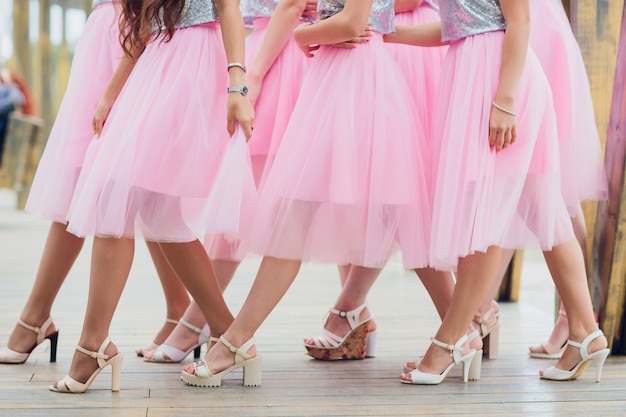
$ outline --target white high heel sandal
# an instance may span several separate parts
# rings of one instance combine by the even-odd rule
[[[586,367],[592,362],[597,361],[596,366],[596,382],[600,382],[603,365],[610,352],[608,348],[602,349],[590,354],[588,352],[589,343],[599,337],[603,337],[603,333],[600,329],[588,335],[581,343],[574,342],[568,339],[567,344],[575,347],[580,350],[581,360],[569,371],[559,369],[553,366],[545,370],[541,376],[542,379],[561,381],[572,380],[578,378],[583,372]]]
[[[161,346],[153,342],[141,348],[136,348],[135,351],[138,357],[143,357],[145,352],[153,351],[154,350]],[[175,326],[180,322],[177,320],[166,318],[165,322],[168,323],[172,324]]]
[[[470,350],[466,355],[462,356],[463,346],[468,340],[468,336],[464,334],[454,345],[450,345],[433,338],[431,340],[433,344],[449,351],[453,361],[441,374],[433,374],[421,372],[418,368],[410,372],[411,380],[409,381],[402,379],[401,383],[423,385],[436,385],[441,383],[446,377],[450,370],[460,363],[463,363],[463,381],[468,382],[470,375],[470,371],[472,363],[477,356],[475,350]],[[480,364],[476,367],[474,367],[472,380],[477,380],[480,376]]]
[[[18,324],[22,327],[36,334],[36,343],[31,346],[26,352],[17,352],[5,346],[0,352],[0,363],[5,364],[23,364],[29,357],[33,350],[47,339],[50,340],[50,362],[52,363],[56,362],[58,338],[59,331],[57,330],[49,335],[46,334],[50,326],[54,326],[50,316],[40,327],[30,325],[19,319]]]
[[[199,328],[181,318],[179,323],[189,329],[198,334],[198,342],[191,347],[186,352],[166,344],[162,344],[156,348],[150,359],[144,355],[144,361],[148,362],[167,363],[177,363],[183,361],[193,350],[194,354],[194,359],[198,359],[200,357],[202,344],[203,345],[216,340],[211,340],[209,327],[205,324],[203,328]]]
[[[120,385],[121,367],[123,359],[123,353],[118,353],[110,358],[104,352],[106,348],[111,342],[108,336],[101,345],[97,352],[87,350],[80,346],[76,346],[77,350],[92,358],[97,360],[99,368],[95,370],[85,383],[80,383],[68,375],[63,378],[56,381],[49,389],[54,392],[65,393],[84,393],[103,369],[110,364],[112,369],[111,391],[116,392],[120,390]]]

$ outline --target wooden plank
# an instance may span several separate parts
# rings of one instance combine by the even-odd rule
[[[504,302],[515,301],[519,301],[519,293],[520,289],[523,258],[523,251],[519,250],[514,252],[515,253],[506,271],[498,293],[496,299]]]
[[[39,38],[38,42],[39,62],[39,73],[41,93],[40,98],[41,112],[41,116],[45,122],[46,126],[51,126],[56,114],[53,95],[53,84],[50,79],[52,72],[52,45],[50,37],[50,0],[39,0]],[[50,127],[44,129],[44,135],[46,138],[49,134]]]
[[[605,163],[609,179],[609,200],[599,205],[594,248],[599,255],[600,262],[594,275],[595,305],[601,307],[599,311],[602,325],[610,345],[615,344],[615,350],[620,353],[624,353],[623,316],[625,264],[626,252],[626,186],[624,175],[626,160],[626,145],[622,130],[626,122],[626,10],[623,14],[623,20],[616,72],[606,150]]]

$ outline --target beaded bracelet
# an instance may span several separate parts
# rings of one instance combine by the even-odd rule
[[[244,72],[245,74],[247,71],[247,69],[245,65],[241,63],[237,62],[232,62],[234,63],[229,63],[227,66],[227,70],[231,70],[229,69],[235,67],[241,68]]]
[[[501,111],[512,116],[517,117],[517,113],[513,111],[507,109],[500,106],[494,101],[493,103],[492,101],[492,106]]]

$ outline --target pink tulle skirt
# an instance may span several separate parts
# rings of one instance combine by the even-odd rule
[[[424,128],[429,129],[432,121],[432,111],[434,107],[441,70],[445,57],[447,47],[436,47],[424,48],[399,44],[387,44],[405,76],[416,103],[417,115],[420,119]],[[440,21],[438,11],[425,2],[419,7],[409,12],[395,14],[395,25],[421,25]],[[430,137],[427,130],[426,135]]]
[[[424,171],[428,169],[422,155],[428,155],[425,138],[418,136],[423,129],[412,115],[415,111],[411,94],[406,87],[406,81],[379,35],[375,35],[369,43],[350,50],[324,46],[318,51],[304,80],[300,94],[267,180],[261,187],[251,239],[252,252],[285,259],[312,260],[337,264],[352,264],[370,267],[382,267],[395,249],[401,248],[407,267],[426,266],[430,226],[430,210]]]
[[[434,200],[431,251],[431,266],[440,269],[455,269],[459,259],[477,251],[485,252],[490,245],[516,249],[539,244],[544,251],[574,238],[571,222],[560,191],[559,152],[555,118],[549,86],[536,56],[529,50],[516,98],[517,122],[517,142],[497,154],[488,144],[489,116],[498,85],[504,32],[492,32],[466,38],[450,45],[442,73],[438,97],[434,111],[433,138],[439,146],[435,156],[438,160]]]
[[[113,2],[99,5],[90,15],[75,50],[68,85],[37,170],[26,207],[30,211],[50,220],[65,223],[70,204],[83,163],[87,148],[93,136],[92,121],[96,106],[123,53],[119,41],[117,9]]]
[[[255,181],[257,185],[261,183],[261,177],[266,176],[269,171],[300,91],[303,79],[310,62],[300,50],[295,42],[291,37],[264,78],[261,92],[255,104],[255,116],[253,137],[248,144]],[[226,235],[208,235],[204,242],[211,259],[241,260],[246,254],[245,245],[239,238],[243,237],[241,232],[237,238],[234,234]],[[254,30],[246,39],[246,64],[249,68],[260,47],[266,32],[269,18],[256,18],[254,22]]]
[[[571,215],[575,215],[579,203],[584,200],[601,200],[607,198],[608,188],[601,147],[594,116],[594,112],[589,82],[580,50],[560,0],[532,0],[531,5],[531,18],[532,26],[530,43],[541,63],[552,89],[557,120],[560,150],[562,193]]]
[[[177,30],[171,41],[164,43],[157,41],[149,44],[139,59],[110,114],[101,137],[92,141],[70,210],[68,230],[79,236],[95,235],[102,237],[133,237],[140,233],[149,241],[184,242],[203,237],[209,220],[206,215],[208,198],[229,137],[226,128],[227,79],[226,62],[219,25],[211,23]]]

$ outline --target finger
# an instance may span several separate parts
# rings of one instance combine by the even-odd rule
[[[504,133],[504,141],[503,148],[504,148],[508,147],[511,143],[511,137],[512,137],[511,133],[511,129],[507,129]]]
[[[252,123],[249,121],[245,121],[247,122],[239,122],[239,126],[243,129],[245,137],[246,137],[246,142],[247,142],[251,139],[252,135],[253,129]]]
[[[233,117],[229,116],[227,122],[227,130],[229,134],[229,136],[233,136],[235,128],[235,122]]]
[[[516,128],[514,125],[511,130],[511,144],[515,143],[517,137],[516,134]]]
[[[497,152],[501,151],[504,143],[504,132],[501,130],[497,130],[496,136],[497,134],[496,143],[496,150]]]
[[[494,128],[490,128],[489,135],[489,144],[492,149],[495,146],[497,137],[497,130]]]

